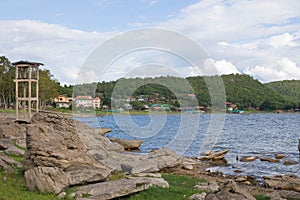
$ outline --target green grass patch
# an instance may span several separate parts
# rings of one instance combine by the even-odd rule
[[[19,149],[26,151],[26,148],[18,145],[16,142],[16,140],[14,140],[14,145]]]
[[[23,155],[7,154],[9,153],[4,152],[7,156],[18,162],[22,162],[23,160]]]
[[[6,172],[0,171],[0,200],[31,200],[35,199],[42,200],[56,200],[60,199],[53,194],[46,194],[48,195],[38,193],[36,192],[29,192],[25,185],[24,179],[23,177],[23,173],[16,172],[12,173],[8,173]],[[67,198],[65,198],[65,200],[70,200]]]
[[[145,191],[138,193],[126,198],[122,198],[120,199],[135,200],[141,200],[139,199],[148,200],[182,200],[187,199],[192,195],[196,193],[201,193],[202,191],[193,188],[197,183],[201,182],[205,182],[205,180],[187,176],[177,175],[164,174],[163,177],[170,184],[169,188],[153,187],[152,187]]]
[[[112,174],[109,178],[109,180],[113,181],[114,180],[118,180],[124,178],[125,178],[125,174],[122,172],[118,172],[120,173]]]
[[[9,109],[0,109],[0,113],[15,113],[15,110]],[[1,200],[1,199],[0,198],[0,200]]]
[[[257,199],[255,200],[270,200],[270,197],[260,194],[258,194],[256,195],[253,196]]]

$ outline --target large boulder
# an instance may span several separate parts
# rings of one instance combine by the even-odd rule
[[[179,162],[179,158],[180,158],[176,153],[167,148],[164,148],[159,150],[150,152],[149,154],[145,156],[140,158],[141,159],[137,162],[136,162],[131,171],[132,174],[152,172],[157,172],[164,168],[176,166]]]
[[[75,121],[55,114],[38,113],[34,115],[31,121],[27,128],[26,137],[26,141],[27,149],[25,153],[24,161],[25,179],[26,185],[30,191],[38,191],[48,193],[52,192],[56,194],[60,192],[66,187],[72,185],[78,185],[91,182],[104,181],[111,174],[112,169],[100,163],[90,154],[89,155],[86,145],[81,140],[79,132],[84,131],[83,127],[92,132],[93,130],[81,123],[79,128],[76,126]],[[46,180],[54,180],[52,182]]]
[[[290,190],[298,192],[300,192],[300,178],[296,177],[298,176],[289,175],[285,175],[283,176],[277,176],[273,177],[265,176],[264,179],[266,186],[271,188],[283,190]]]
[[[164,179],[160,178],[138,177],[135,177],[131,178],[126,178],[118,180],[113,181],[109,181],[101,183],[92,184],[84,186],[78,187],[78,192],[77,190],[76,195],[78,200],[82,199],[89,200],[102,200],[113,199],[124,196],[127,196],[131,194],[145,190],[152,186],[166,187],[170,186],[168,184]],[[88,196],[84,198],[83,196]]]
[[[110,138],[111,141],[114,142],[118,143],[123,146],[125,150],[138,150],[142,143],[142,140],[126,140],[115,138]]]
[[[12,139],[25,138],[26,136],[26,125],[24,124],[20,124],[16,122],[15,123],[15,118],[1,118],[0,121],[0,139]]]

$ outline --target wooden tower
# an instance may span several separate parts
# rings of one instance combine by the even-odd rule
[[[39,77],[39,66],[44,64],[41,63],[25,61],[19,61],[12,64],[16,67],[16,76],[14,82],[15,80],[16,86],[16,120],[19,121],[23,121],[30,122],[31,120],[32,114],[31,114],[34,107],[35,112],[38,112],[39,104],[38,97],[39,83],[38,85]],[[19,114],[19,108],[22,108],[23,112]]]

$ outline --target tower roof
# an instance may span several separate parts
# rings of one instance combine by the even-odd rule
[[[13,63],[12,64],[16,66],[17,65],[27,65],[36,66],[45,65],[43,63],[35,62],[26,61],[20,60],[22,61],[18,61]]]

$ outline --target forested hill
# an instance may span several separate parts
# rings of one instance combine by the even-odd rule
[[[286,80],[282,81],[278,81],[265,84],[268,88],[270,88],[284,97],[284,98],[296,103],[297,104],[299,105],[300,103],[300,80]]]
[[[299,88],[300,81],[287,81],[264,84],[252,78],[251,76],[242,74],[233,74],[229,75],[223,75],[221,76],[223,80],[226,92],[226,100],[238,105],[240,109],[259,108],[262,110],[271,110],[282,109],[286,110],[300,107],[299,97],[300,93]],[[131,79],[122,79],[124,88],[122,89],[134,88],[142,83],[143,86],[134,91],[133,96],[148,95],[152,95],[155,93],[159,94],[159,97],[163,97],[167,99],[174,99],[175,95],[170,90],[163,86],[156,84],[147,83],[148,80],[160,79],[156,82],[169,82],[176,83],[179,89],[181,95],[185,89],[180,87],[181,83],[184,79],[175,77],[158,77],[156,78],[147,78],[143,79],[139,78]],[[210,105],[210,97],[203,77],[188,77],[187,79],[194,90],[194,93],[199,101],[199,105],[208,106]],[[102,82],[97,84],[96,89],[96,95],[101,97],[104,103],[110,104],[110,100],[115,84],[119,81],[114,81],[112,82]],[[118,87],[119,91],[123,88]]]

